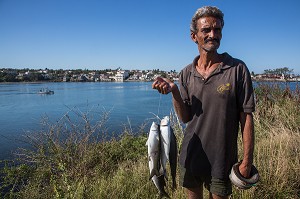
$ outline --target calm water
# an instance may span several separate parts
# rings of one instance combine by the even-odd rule
[[[10,157],[11,151],[22,144],[16,140],[23,135],[29,132],[37,132],[41,127],[41,123],[42,117],[47,116],[53,124],[65,114],[72,109],[84,112],[90,111],[92,116],[96,113],[95,119],[100,118],[101,114],[104,110],[110,111],[108,122],[105,124],[109,132],[121,133],[125,125],[129,126],[128,119],[134,132],[136,132],[142,124],[146,124],[146,131],[154,119],[153,113],[161,117],[169,114],[172,108],[171,95],[161,95],[150,87],[153,82],[134,82],[114,83],[110,82],[84,83],[71,83],[22,83],[0,84],[0,153],[0,159],[6,158]],[[42,88],[48,88],[55,91],[55,95],[41,95],[36,93]],[[291,89],[295,89],[296,83],[289,83]],[[283,82],[281,86],[286,86]]]
[[[72,109],[84,112],[90,111],[94,117],[100,117],[103,111],[110,111],[108,122],[105,124],[109,132],[121,133],[125,125],[129,126],[129,120],[132,128],[136,132],[142,124],[150,125],[154,119],[153,113],[161,117],[170,113],[172,107],[171,96],[161,95],[150,87],[153,82],[134,82],[114,83],[110,82],[82,83],[71,83],[24,83],[0,84],[0,110],[1,114],[0,119],[0,152],[1,150],[0,159],[9,157],[11,151],[21,144],[16,139],[28,132],[33,132],[40,128],[42,117],[47,116],[51,122],[55,122],[65,114]],[[42,88],[48,88],[55,91],[54,95],[41,95],[36,93]]]

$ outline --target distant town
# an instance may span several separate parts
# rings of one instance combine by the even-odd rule
[[[57,70],[45,68],[46,69],[30,69],[26,68],[22,69],[0,68],[0,82],[37,82],[41,81],[58,82],[113,82],[136,81],[152,81],[158,76],[167,77],[174,81],[178,80],[179,73],[174,70],[168,71],[163,71],[159,69],[149,70],[124,70],[120,68],[114,69],[97,70],[79,69],[67,70],[59,69]],[[254,74],[254,72],[251,72],[251,76],[254,81],[300,81],[300,76],[293,74],[293,70],[285,67],[286,68],[271,69],[265,70],[263,74]]]
[[[178,77],[178,72],[171,70],[170,72],[162,71],[158,69],[152,70],[123,70],[120,68],[115,69],[95,70],[90,70],[86,69],[84,70],[80,69],[72,70],[54,70],[46,68],[37,70],[29,69],[0,69],[0,82],[34,82],[41,81],[64,82],[108,82],[139,81],[150,81],[154,80],[158,76],[167,77],[175,81],[176,81]]]

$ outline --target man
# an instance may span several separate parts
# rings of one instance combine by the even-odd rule
[[[181,177],[181,185],[187,189],[188,199],[203,198],[203,185],[210,191],[209,198],[228,198],[232,192],[232,187],[229,177],[231,167],[238,161],[237,156],[237,139],[240,123],[243,139],[243,159],[239,167],[240,173],[247,179],[250,175],[251,166],[253,161],[254,135],[253,118],[252,113],[255,109],[253,89],[249,72],[245,64],[241,61],[231,57],[228,53],[219,54],[217,51],[220,45],[220,41],[222,37],[222,29],[224,25],[223,14],[217,7],[206,6],[197,10],[192,19],[190,30],[191,39],[197,44],[200,55],[195,58],[193,62],[181,71],[179,80],[180,92],[176,84],[167,79],[158,78],[153,82],[152,87],[163,94],[172,93],[173,104],[176,112],[182,122],[187,123],[180,153]]]

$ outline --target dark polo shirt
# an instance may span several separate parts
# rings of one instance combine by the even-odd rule
[[[193,63],[185,67],[181,72],[179,81],[181,96],[187,106],[191,106],[192,120],[187,124],[181,149],[180,158],[180,164],[195,175],[200,176],[210,175],[213,177],[221,179],[228,179],[232,165],[237,162],[237,137],[239,129],[239,116],[240,112],[252,113],[255,109],[254,97],[251,76],[246,66],[241,60],[235,59],[226,53],[223,53],[224,60],[208,78],[204,79],[197,71],[195,67],[198,60],[199,56],[194,59]]]

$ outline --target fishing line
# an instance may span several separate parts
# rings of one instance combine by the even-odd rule
[[[149,112],[149,113],[154,115],[157,120],[158,118],[158,120],[160,124],[161,118],[159,117],[160,111],[162,96],[162,95],[160,92],[159,96],[158,107],[157,111],[157,115],[152,112]]]
[[[159,116],[161,103],[162,94],[160,92],[159,97],[160,95],[159,100],[158,107],[157,116]]]
[[[160,116],[159,118],[160,110],[161,102],[162,94],[159,94],[159,98],[158,107],[157,114],[156,114],[152,112],[148,112],[153,115],[154,115],[154,118],[150,118],[150,120],[155,119],[155,117],[158,121],[159,124],[161,120]]]
[[[157,117],[159,116],[152,112],[148,112],[153,115],[154,115],[154,118],[150,118],[148,119],[151,120],[156,118],[156,120],[157,118],[160,123],[161,119],[162,118]]]

